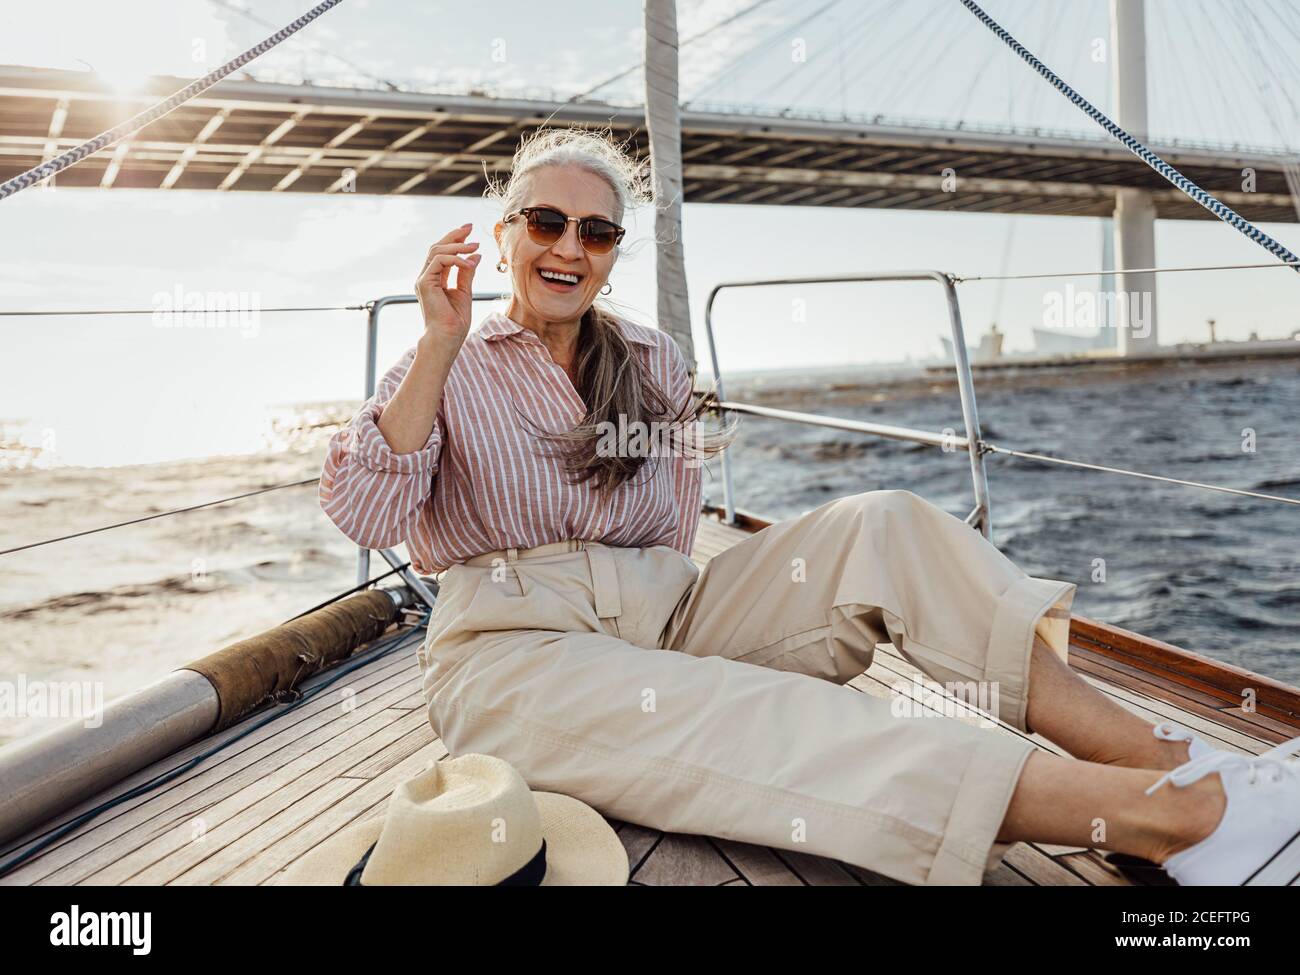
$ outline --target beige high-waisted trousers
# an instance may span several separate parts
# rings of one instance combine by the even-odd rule
[[[1017,779],[1033,744],[992,728],[932,715],[841,686],[870,666],[876,644],[887,642],[936,682],[984,682],[999,718],[1024,731],[1029,658],[1036,632],[1065,659],[1074,584],[1030,577],[967,524],[907,491],[883,490],[844,497],[762,530],[713,558],[704,569],[668,546],[628,549],[578,541],[481,556],[445,570],[420,656],[429,721],[452,755],[483,752],[513,763],[532,788],[577,796],[607,816],[667,831],[702,834],[831,857],[913,884],[977,884],[1011,847],[995,841]]]

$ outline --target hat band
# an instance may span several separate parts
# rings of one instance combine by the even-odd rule
[[[541,846],[535,855],[518,870],[497,883],[495,886],[540,886],[546,873],[546,843],[543,838]],[[361,875],[377,843],[376,839],[349,872],[343,884],[364,886],[361,881]]]

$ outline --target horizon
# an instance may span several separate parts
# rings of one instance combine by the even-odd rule
[[[353,305],[381,295],[407,293],[430,241],[469,218],[488,258],[496,256],[489,229],[498,216],[485,198],[56,188],[33,188],[0,203],[8,232],[0,237],[0,310],[151,308],[157,295],[178,292],[253,295],[259,308]],[[157,326],[146,316],[4,318],[8,354],[0,364],[0,418],[24,419],[68,457],[126,461],[206,444],[214,453],[252,440],[272,405],[360,398],[364,354],[362,313],[259,314],[255,329]],[[744,8],[742,0],[710,0],[681,11],[683,103],[748,103],[847,114],[876,110],[907,116],[1085,131],[1090,122],[963,12],[937,17],[949,4],[920,0],[896,8],[871,0],[808,22],[813,3],[756,11],[720,32],[707,31]],[[709,373],[703,302],[718,281],[928,266],[966,276],[1082,270],[1101,267],[1101,218],[686,203],[681,217],[696,351],[701,375]],[[253,64],[255,76],[279,81],[399,79],[506,90],[542,82],[561,93],[580,92],[641,58],[641,3],[610,4],[598,24],[574,31],[522,4],[467,13],[450,32],[433,8],[397,11],[359,0],[341,6]],[[729,291],[716,303],[715,325],[723,376],[767,370],[879,365],[937,356],[949,328],[940,290],[925,284],[850,285]],[[251,46],[277,27],[301,13],[298,0],[272,0],[240,13],[226,0],[140,0],[139,31],[117,32],[111,11],[85,0],[73,0],[54,26],[39,11],[13,7],[0,16],[0,62],[97,72],[126,86],[143,74],[194,75]],[[1195,21],[1175,3],[1150,0],[1148,35],[1153,143],[1165,136],[1276,144],[1300,154],[1277,93],[1225,63],[1200,61],[1201,33],[1218,28],[1234,51],[1254,38],[1255,25]],[[1220,340],[1285,337],[1300,327],[1294,278],[1265,269],[1157,276],[1161,344],[1205,341],[1212,318]],[[1105,3],[995,0],[988,9],[1090,99],[1109,106],[1109,67],[1091,58],[1108,22]],[[1050,292],[1064,281],[966,282],[959,289],[968,346],[997,322],[1008,352],[1030,349]],[[1260,263],[1259,249],[1226,225],[1210,220],[1156,222],[1159,266]],[[647,325],[656,320],[652,212],[629,213],[627,249],[611,277],[615,310]],[[379,376],[411,345],[421,326],[411,307],[388,311],[380,331]],[[1282,36],[1300,16],[1300,2],[1269,12],[1259,31]],[[1294,66],[1267,45],[1261,70],[1287,81]],[[641,75],[635,70],[600,96],[636,99]],[[1300,226],[1260,225],[1290,248],[1300,250]],[[475,290],[498,291],[508,282],[485,260]],[[796,34],[807,44],[808,62],[792,70],[785,43]],[[849,76],[843,39],[858,43]],[[739,68],[718,68],[748,47]]]

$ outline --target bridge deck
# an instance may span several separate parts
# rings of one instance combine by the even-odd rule
[[[205,752],[216,753],[162,786],[121,802],[61,837],[27,864],[0,880],[5,885],[266,884],[303,853],[349,822],[379,813],[397,782],[448,754],[427,723],[418,667],[412,648],[378,658],[351,674],[345,686],[350,706],[340,707],[339,691],[322,693],[292,708],[255,715],[144,770],[4,848],[4,853],[23,847],[85,811]],[[897,882],[855,866],[815,856],[701,836],[666,834],[629,823],[614,822],[629,854],[633,885],[893,885]],[[1229,748],[1255,753],[1296,732],[1289,722],[1245,714],[1175,675],[1160,679],[1099,652],[1091,640],[1071,641],[1071,665],[1116,701],[1151,720],[1174,719]],[[984,881],[991,885],[1116,885],[1130,882],[1092,850],[1021,842]],[[886,697],[895,681],[918,674],[889,644],[882,644],[870,669],[847,685],[855,692]],[[747,534],[706,517],[702,522],[694,558],[701,564]],[[1052,742],[1003,726],[988,733],[1022,735],[1049,752],[1062,753]],[[327,671],[304,684],[304,692],[331,676]]]
[[[228,78],[119,145],[57,175],[59,186],[311,193],[407,194],[481,197],[485,166],[497,175],[507,170],[519,139],[546,120],[611,126],[616,137],[648,152],[642,107],[492,95],[380,91]],[[1148,188],[1159,218],[1214,220],[1214,216],[1080,116],[1078,133],[1004,129],[900,119],[800,117],[794,112],[766,116],[720,106],[713,110],[683,110],[681,119],[683,192],[686,203],[823,206],[1110,217],[1117,187]],[[0,65],[0,182],[36,166],[54,153],[69,150],[190,83],[190,78],[153,78],[144,92],[116,92],[89,72]],[[1285,173],[1290,154],[1261,147],[1154,144],[1151,149],[1252,222],[1294,222],[1298,218]],[[1257,183],[1249,193],[1242,188],[1243,169],[1253,169]]]

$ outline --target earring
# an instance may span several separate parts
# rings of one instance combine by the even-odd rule
[[[504,273],[504,272],[508,266],[503,256],[497,263],[496,268],[499,273]]]
[[[605,285],[600,291],[601,294],[606,295],[610,294],[612,291],[612,284],[607,281]]]

